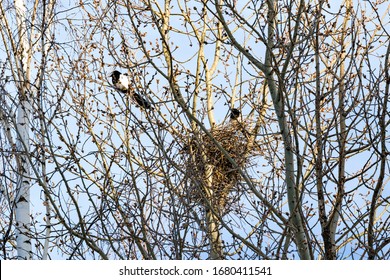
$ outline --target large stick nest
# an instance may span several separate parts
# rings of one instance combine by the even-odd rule
[[[229,210],[229,203],[235,200],[231,195],[233,189],[237,190],[238,184],[241,179],[240,169],[242,169],[249,163],[249,159],[257,153],[250,143],[250,123],[233,121],[227,125],[215,127],[210,132],[213,137],[227,152],[237,165],[236,168],[233,164],[223,153],[206,133],[202,133],[190,138],[188,145],[183,151],[187,158],[186,170],[189,186],[187,193],[192,202],[203,205],[207,208],[212,207],[221,214],[226,214]],[[238,191],[234,193],[238,196]]]

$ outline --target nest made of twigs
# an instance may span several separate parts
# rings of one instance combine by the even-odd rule
[[[204,132],[190,138],[189,142],[184,151],[187,157],[186,168],[186,173],[189,181],[187,193],[192,202],[208,207],[214,207],[214,210],[222,214],[227,213],[229,209],[229,204],[234,198],[230,196],[231,192],[238,184],[241,179],[241,175],[240,171],[249,161],[250,157],[254,155],[253,145],[249,143],[250,139],[249,134],[251,123],[233,121],[226,125],[216,127],[209,131],[212,136],[226,151],[235,162],[236,166],[227,158],[210,137]]]

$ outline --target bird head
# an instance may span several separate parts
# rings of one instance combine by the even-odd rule
[[[122,73],[116,70],[114,70],[110,75],[109,77],[112,77],[114,79],[119,80],[119,78],[121,74]]]
[[[235,108],[231,108],[230,118],[231,120],[235,120],[238,119],[241,113],[239,109]]]

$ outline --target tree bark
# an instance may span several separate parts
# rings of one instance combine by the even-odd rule
[[[15,0],[16,17],[18,25],[18,32],[20,48],[17,59],[18,64],[18,71],[20,82],[18,87],[19,93],[19,102],[17,112],[17,133],[16,150],[18,161],[17,169],[18,173],[15,201],[16,237],[18,259],[32,259],[32,248],[30,232],[31,223],[30,210],[30,177],[31,177],[29,157],[29,138],[31,111],[29,77],[29,58],[31,51],[28,42],[26,20],[26,8],[23,0]]]

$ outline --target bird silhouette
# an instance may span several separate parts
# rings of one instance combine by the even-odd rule
[[[150,109],[151,108],[151,104],[149,101],[139,94],[135,92],[130,92],[129,88],[130,86],[129,78],[127,73],[122,74],[122,73],[116,70],[115,69],[110,76],[112,79],[112,83],[117,90],[123,93],[127,93],[131,95],[136,103],[141,107],[146,109]]]
[[[233,120],[237,120],[240,116],[241,113],[239,109],[235,108],[231,108],[230,119]]]

